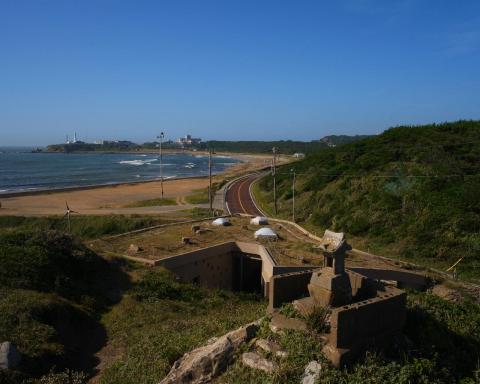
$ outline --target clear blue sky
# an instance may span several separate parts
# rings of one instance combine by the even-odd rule
[[[355,134],[376,133],[394,125],[480,118],[480,0],[293,0],[289,1],[275,0],[170,0],[0,0],[0,145],[41,145],[61,141],[75,130],[82,139],[130,139],[138,141],[151,140],[162,129],[170,139],[188,133],[207,139],[316,139],[328,134]]]

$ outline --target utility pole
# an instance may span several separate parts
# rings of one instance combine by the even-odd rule
[[[293,172],[292,189],[292,221],[295,222],[295,186],[296,176],[295,169],[291,169],[292,174]]]
[[[209,152],[209,200],[210,216],[213,216],[213,210],[212,203],[213,205],[212,186],[212,150],[210,147]]]
[[[275,216],[277,213],[277,205],[276,186],[276,154],[277,148],[275,147],[274,146],[272,150],[273,152],[272,173],[273,179],[273,190],[274,206],[274,210]]]
[[[160,167],[160,171],[161,191],[161,199],[163,200],[164,195],[163,182],[163,162],[162,147],[162,143],[164,136],[164,132],[161,132],[159,136],[156,137],[159,139],[160,139],[159,146]]]

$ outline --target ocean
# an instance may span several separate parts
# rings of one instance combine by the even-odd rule
[[[104,185],[155,180],[160,178],[160,165],[159,156],[155,154],[121,153],[31,153],[32,148],[0,147],[0,195],[8,193],[98,185]],[[204,176],[208,175],[208,156],[191,154],[163,154],[163,173],[164,179]],[[240,161],[228,156],[213,156],[212,174],[219,173]]]

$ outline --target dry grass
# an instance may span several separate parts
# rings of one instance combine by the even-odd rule
[[[100,253],[123,255],[132,243],[144,249],[134,256],[154,260],[230,241],[255,242],[254,233],[260,227],[249,224],[249,218],[233,217],[231,221],[232,225],[227,227],[218,227],[211,225],[210,220],[195,224],[208,230],[202,234],[194,234],[191,229],[192,224],[188,223],[167,227],[160,228],[138,234],[134,234],[109,240],[98,240],[92,243],[93,248]],[[303,235],[293,228],[286,230],[283,225],[274,224],[270,226],[281,236],[278,241],[263,242],[279,264],[302,265],[302,259],[315,264],[319,263],[322,258],[320,253],[311,242],[301,241]],[[182,237],[190,237],[192,244],[187,245],[182,243]]]

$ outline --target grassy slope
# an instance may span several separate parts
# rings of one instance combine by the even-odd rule
[[[315,332],[288,332],[284,335],[273,334],[266,325],[261,328],[260,337],[276,340],[289,355],[286,359],[270,356],[280,366],[273,376],[246,367],[237,360],[215,383],[241,384],[296,383],[300,382],[305,366],[312,360],[320,361],[323,366],[318,384],[355,384],[359,383],[404,384],[418,383],[427,384],[433,383],[442,384],[452,383],[475,384],[480,378],[480,368],[477,361],[480,356],[480,306],[468,300],[464,303],[450,303],[430,294],[410,292],[408,296],[407,313],[407,323],[404,331],[406,338],[391,344],[387,350],[366,352],[366,356],[348,369],[338,370],[332,367],[321,352],[322,342]]]
[[[153,199],[138,201],[125,205],[126,208],[144,207],[161,206],[168,206],[175,205],[177,204],[175,199],[173,198],[155,198],[157,199]]]
[[[80,240],[56,231],[28,230],[21,226],[30,222],[20,221],[20,228],[0,229],[0,340],[14,341],[23,355],[22,365],[15,371],[0,371],[0,383],[34,384],[28,379],[46,374],[52,369],[61,373],[48,375],[41,383],[71,384],[64,369],[89,372],[97,363],[94,354],[107,344],[117,352],[113,357],[107,352],[106,361],[102,361],[106,369],[99,380],[103,383],[155,383],[165,375],[171,364],[185,352],[203,343],[211,337],[219,335],[262,316],[265,311],[265,302],[256,297],[226,292],[205,290],[192,285],[178,283],[171,274],[159,268],[154,269],[122,262],[104,260],[84,246]],[[76,383],[86,382],[80,374]]]
[[[470,278],[480,276],[480,234],[480,121],[461,121],[453,123],[415,127],[399,127],[388,130],[381,135],[365,140],[320,152],[294,164],[297,173],[296,196],[296,218],[301,224],[318,231],[327,228],[346,232],[351,236],[364,238],[370,249],[444,268],[462,256],[466,257],[458,269],[461,277]],[[277,180],[279,200],[280,216],[291,217],[291,166],[279,168]],[[272,178],[268,177],[261,181],[255,192],[269,213],[273,206],[264,203],[272,200]]]
[[[172,220],[157,216],[121,215],[108,215],[103,216],[72,216],[71,223],[72,234],[83,239],[94,239],[103,236],[113,235],[151,226],[163,224],[173,221]],[[43,217],[0,216],[0,231],[5,229],[14,228],[18,230],[48,230],[53,229],[63,231],[67,230],[67,224],[65,219],[59,216]]]
[[[231,292],[206,290],[187,284],[176,283],[169,273],[158,267],[144,274],[129,294],[109,313],[103,319],[111,344],[111,348],[119,352],[120,358],[108,366],[101,376],[99,382],[103,384],[110,383],[155,383],[165,376],[173,362],[186,352],[204,343],[211,337],[221,335],[244,324],[264,316],[266,303],[252,296],[237,294]]]

